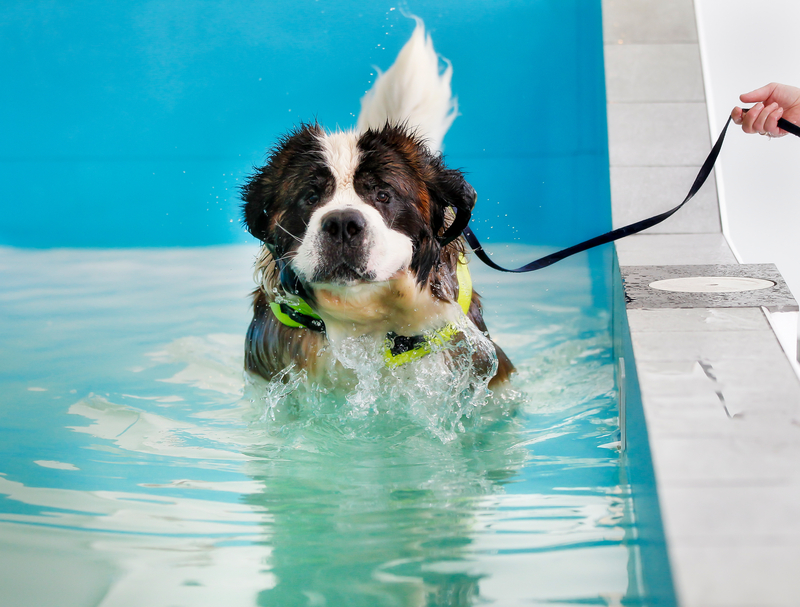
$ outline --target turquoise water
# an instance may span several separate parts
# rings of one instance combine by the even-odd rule
[[[543,245],[569,245],[611,228],[600,0],[425,0],[357,2],[334,0],[192,2],[185,0],[3,0],[0,23],[0,96],[0,115],[14,117],[0,124],[1,244],[25,247],[88,247],[196,246],[253,242],[241,229],[237,183],[264,161],[265,150],[300,121],[318,120],[328,128],[355,126],[361,97],[374,81],[377,69],[387,70],[415,26],[404,10],[423,19],[438,52],[453,64],[453,91],[459,102],[459,114],[444,142],[450,166],[464,168],[481,197],[475,220],[485,239]],[[58,190],[36,187],[44,178]]]
[[[476,287],[485,297],[489,327],[519,368],[511,396],[483,407],[465,429],[443,438],[434,421],[393,411],[348,418],[310,410],[283,422],[271,422],[262,385],[246,383],[242,370],[243,338],[248,321],[254,246],[197,248],[90,250],[0,249],[0,391],[0,586],[4,605],[164,605],[364,606],[471,605],[638,605],[638,560],[628,490],[617,447],[619,438],[603,257],[585,255],[529,277],[505,277],[473,266]],[[501,247],[503,260],[520,260],[538,253],[533,247]]]
[[[0,32],[0,110],[9,120],[0,129],[0,411],[0,603],[5,607],[262,605],[267,606],[635,605],[641,603],[638,548],[626,477],[617,449],[619,436],[609,320],[609,261],[596,251],[527,277],[504,276],[473,268],[476,287],[485,297],[489,329],[520,369],[510,393],[480,405],[463,421],[431,373],[416,376],[431,399],[415,401],[401,384],[356,387],[350,409],[313,401],[291,416],[276,415],[274,387],[247,381],[242,372],[255,246],[239,225],[238,186],[275,139],[303,119],[348,128],[378,69],[387,69],[414,27],[401,8],[424,19],[439,53],[452,62],[460,113],[444,143],[449,165],[464,168],[480,196],[472,226],[486,244],[513,242],[497,249],[500,261],[528,261],[541,251],[529,245],[570,245],[611,227],[600,4],[599,0],[422,0],[406,3],[295,2],[74,1],[12,0],[5,3]]]

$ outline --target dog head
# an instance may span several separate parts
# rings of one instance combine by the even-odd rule
[[[435,155],[405,126],[388,124],[380,129],[327,133],[317,125],[303,125],[284,137],[272,151],[266,165],[257,171],[242,189],[245,222],[250,233],[262,241],[279,267],[289,268],[312,299],[317,288],[346,288],[358,285],[384,283],[403,273],[409,273],[421,288],[427,283],[441,260],[449,206],[468,214],[474,204],[474,191],[459,171],[447,168],[440,155]]]

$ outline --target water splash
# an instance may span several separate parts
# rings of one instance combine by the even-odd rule
[[[328,344],[324,371],[312,380],[303,369],[289,367],[267,383],[251,377],[248,396],[255,405],[255,421],[273,432],[286,432],[286,424],[307,425],[321,419],[336,422],[346,434],[363,436],[365,431],[381,433],[408,423],[448,443],[468,427],[473,427],[482,416],[477,413],[487,408],[510,410],[514,401],[507,390],[502,396],[493,394],[487,385],[497,371],[497,356],[492,342],[463,317],[456,325],[456,335],[445,343],[431,343],[431,353],[421,358],[395,367],[387,366],[384,355],[385,343],[369,336],[347,337]]]

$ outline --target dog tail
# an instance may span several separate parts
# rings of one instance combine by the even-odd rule
[[[445,58],[446,68],[440,72],[439,58],[434,49],[431,37],[425,33],[424,22],[415,16],[416,26],[410,38],[400,51],[393,65],[384,73],[379,73],[374,85],[361,99],[361,110],[356,129],[359,133],[371,128],[381,128],[388,122],[392,124],[406,124],[427,142],[428,147],[434,152],[441,151],[444,137],[458,113],[457,99],[452,96],[451,86],[452,66]]]

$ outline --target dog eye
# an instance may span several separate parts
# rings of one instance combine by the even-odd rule
[[[309,205],[313,205],[319,202],[319,195],[315,192],[309,192],[304,198],[305,203]]]
[[[376,194],[376,198],[377,202],[383,203],[387,203],[390,201],[390,197],[387,191],[378,191]]]

